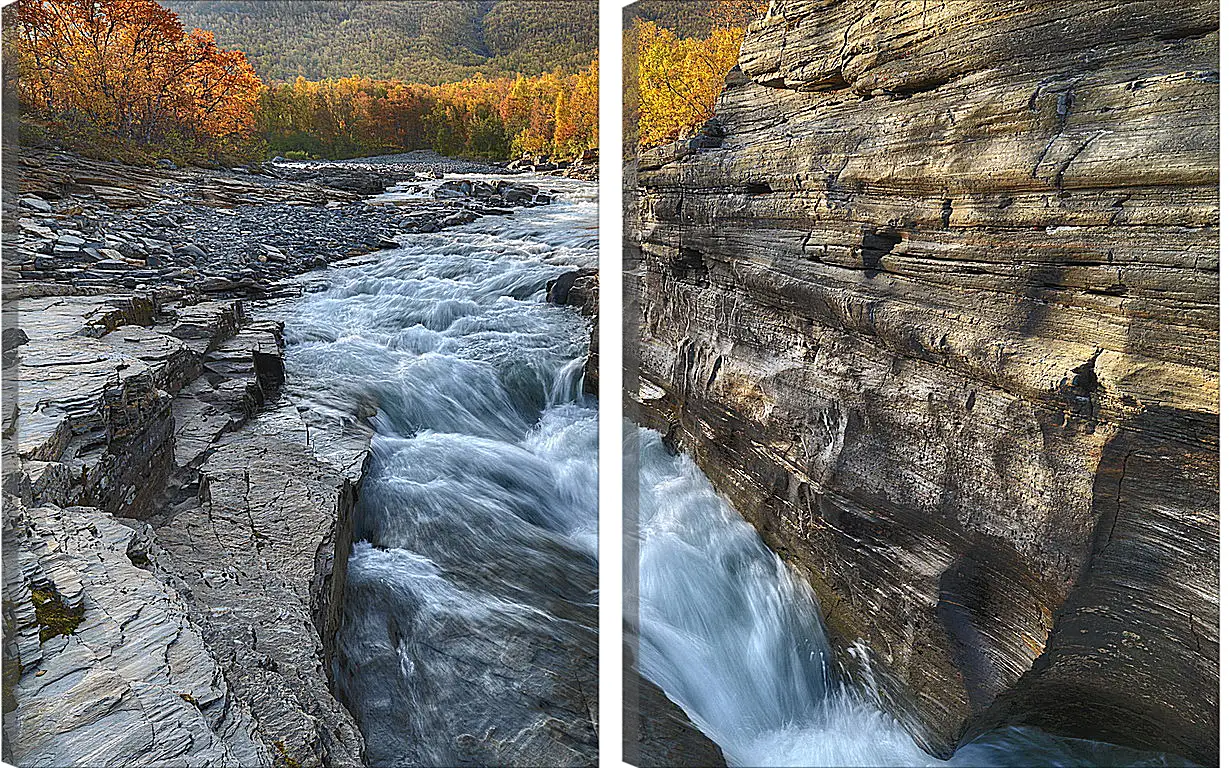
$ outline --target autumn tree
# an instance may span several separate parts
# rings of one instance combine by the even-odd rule
[[[640,146],[657,145],[693,131],[715,114],[716,103],[726,76],[737,63],[747,21],[763,14],[766,6],[764,0],[718,0],[708,6],[712,27],[707,37],[683,37],[650,21],[636,19],[628,42],[635,47],[635,76],[636,128]]]
[[[552,143],[555,154],[559,156],[574,156],[595,146],[598,133],[598,86],[599,78],[597,61],[594,61],[588,68],[577,74],[568,87],[560,91],[556,99],[555,124]]]
[[[151,0],[19,0],[15,26],[6,32],[15,36],[18,70],[18,95],[25,112],[63,125],[84,126],[145,145],[161,143],[173,138],[216,149],[252,136],[261,83],[241,52],[219,49],[211,33],[200,30],[185,31],[175,15]]]

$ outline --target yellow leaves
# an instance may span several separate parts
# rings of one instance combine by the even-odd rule
[[[184,30],[177,16],[151,0],[19,0],[16,24],[5,32],[16,42],[19,98],[30,114],[66,128],[89,128],[143,144],[186,144],[212,150],[262,134],[274,149],[337,157],[430,146],[444,153],[499,157],[521,151],[558,156],[574,155],[597,144],[597,62],[580,73],[549,72],[535,77],[495,78],[480,74],[462,81],[435,86],[353,77],[317,82],[304,79],[263,87],[242,52],[219,49],[210,31]]]
[[[744,33],[743,27],[717,27],[706,39],[679,38],[673,32],[638,19],[633,30],[637,67],[637,92],[639,142],[643,147],[661,144],[693,130],[714,115],[716,102],[727,74],[736,65]]]
[[[461,81],[436,86],[359,78],[312,82],[301,78],[292,84],[276,85],[266,90],[260,113],[261,128],[275,151],[302,151],[330,158],[427,147],[445,154],[458,154],[495,159],[525,153],[569,158],[597,145],[598,69],[596,60],[582,71],[571,75],[558,72],[512,78],[478,75]]]

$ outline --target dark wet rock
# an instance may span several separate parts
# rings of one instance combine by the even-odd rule
[[[575,307],[590,320],[590,338],[589,351],[583,378],[583,388],[585,393],[595,396],[599,393],[598,377],[599,363],[599,341],[598,310],[599,304],[598,269],[578,269],[563,274],[548,283],[547,288],[547,301],[551,303]]]
[[[576,307],[587,317],[594,317],[597,312],[597,289],[598,271],[594,269],[578,269],[564,273],[547,284],[547,301],[551,303]]]
[[[433,196],[438,199],[474,199],[490,206],[527,206],[549,204],[551,200],[550,196],[541,194],[538,187],[530,184],[510,183],[504,181],[492,182],[466,180],[447,180],[433,191]]]
[[[1208,765],[1218,760],[1218,380],[1217,17],[1215,3],[1204,2],[1135,6],[1106,3],[915,6],[784,0],[751,27],[710,129],[644,154],[638,161],[631,286],[638,334],[629,334],[627,356],[640,378],[628,402],[636,419],[674,437],[780,555],[809,577],[838,645],[862,638],[899,684],[890,693],[925,726],[915,734],[939,754],[997,724],[1033,724],[1057,733],[1176,753]]]
[[[662,692],[660,688],[638,674],[629,659],[624,668],[624,696],[636,702],[635,719],[630,725],[632,732],[624,734],[624,761],[639,768],[724,768],[726,762],[720,748],[695,727],[684,712]]]
[[[3,352],[3,365],[6,367],[12,365],[16,362],[19,348],[22,345],[28,343],[29,339],[26,333],[19,328],[6,326],[3,330],[2,348]]]

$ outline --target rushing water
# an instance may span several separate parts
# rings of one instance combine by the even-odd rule
[[[587,762],[584,752],[593,734],[585,702],[596,697],[597,404],[581,394],[580,381],[588,346],[587,322],[573,309],[544,303],[547,281],[576,266],[596,266],[596,187],[552,178],[541,183],[561,191],[556,203],[435,233],[404,237],[402,247],[339,265],[295,307],[286,327],[288,367],[295,378],[308,382],[316,407],[344,414],[366,409],[375,432],[358,510],[339,643],[337,681],[366,738],[368,763],[375,765],[449,765],[497,762],[528,751],[560,765]]]
[[[640,552],[639,575],[640,671],[684,709],[695,724],[721,748],[729,764],[737,766],[1151,766],[1190,765],[1180,759],[1089,741],[1056,737],[1031,728],[1008,728],[988,733],[959,749],[950,761],[939,760],[918,747],[905,729],[870,695],[833,673],[832,655],[810,587],[765,546],[751,526],[737,515],[686,455],[670,455],[657,432],[638,431]]]

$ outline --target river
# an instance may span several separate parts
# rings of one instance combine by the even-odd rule
[[[574,309],[545,303],[547,282],[570,269],[597,266],[597,186],[556,178],[528,180],[555,191],[555,202],[431,234],[404,236],[400,247],[341,263],[314,279],[316,287],[291,308],[285,327],[287,374],[318,408],[338,416],[365,411],[375,432],[359,499],[334,678],[365,737],[370,765],[589,764],[596,754],[597,402],[581,393],[581,378],[589,344],[587,321]],[[410,194],[382,196],[391,204]]]

